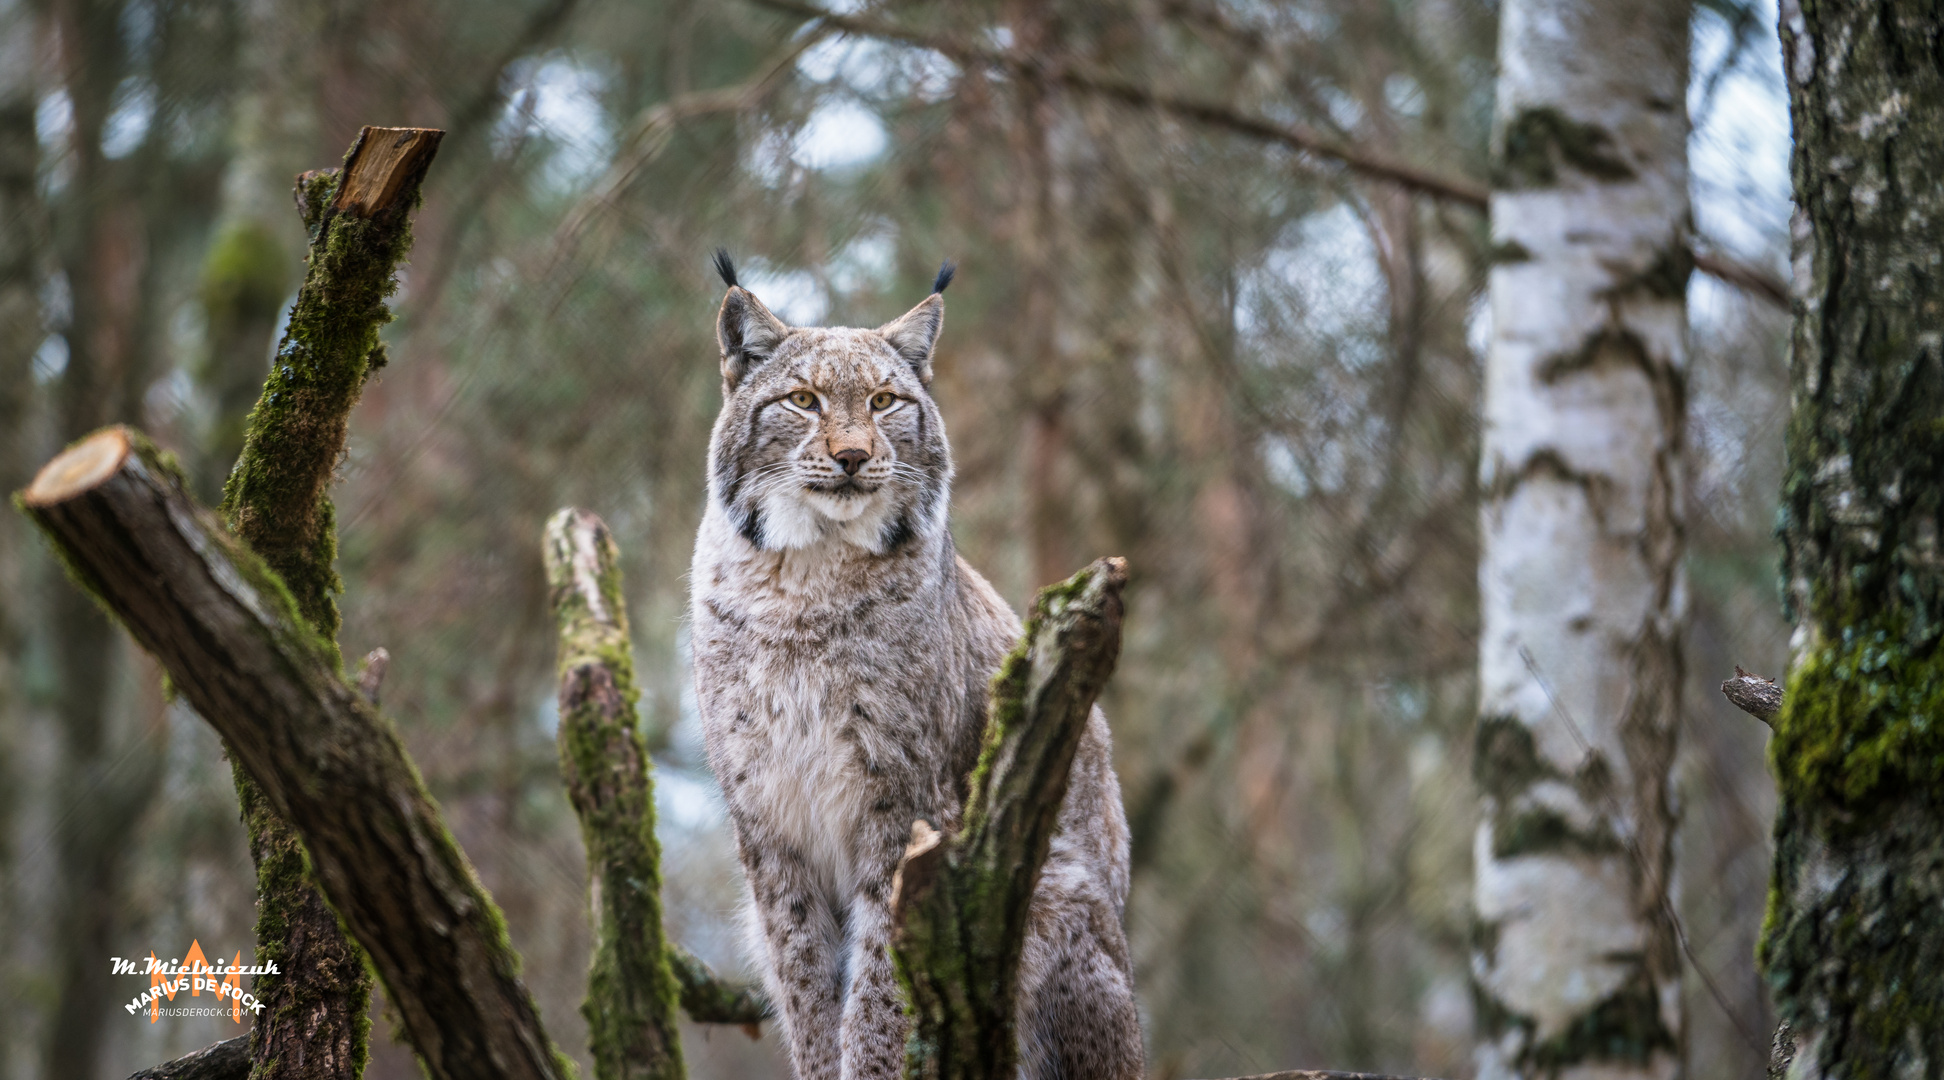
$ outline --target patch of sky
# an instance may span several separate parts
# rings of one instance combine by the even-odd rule
[[[1323,104],[1332,122],[1339,127],[1346,130],[1354,129],[1361,121],[1364,113],[1363,105],[1353,95],[1333,85],[1323,84],[1317,87],[1316,96]]]
[[[888,145],[888,133],[877,114],[852,96],[844,95],[826,99],[813,110],[797,133],[792,144],[791,159],[804,168],[815,170],[843,169],[865,164],[881,155]]]
[[[897,234],[895,226],[885,222],[857,235],[838,249],[830,261],[827,276],[832,286],[839,292],[850,293],[887,286],[894,276]]]
[[[719,788],[706,771],[701,772],[657,761],[653,779],[658,824],[687,832],[718,827],[726,818],[726,807]]]
[[[1359,368],[1381,356],[1382,343],[1373,331],[1381,330],[1386,289],[1369,233],[1349,206],[1342,203],[1307,216],[1287,230],[1278,243],[1267,251],[1259,267],[1245,275],[1238,295],[1237,328],[1245,338],[1296,329],[1305,338],[1331,340],[1345,364]]]
[[[69,358],[69,346],[65,337],[59,334],[51,334],[43,340],[33,356],[32,369],[36,381],[43,384],[50,383],[65,371]]]
[[[73,108],[71,99],[65,90],[57,89],[42,96],[37,104],[35,118],[37,136],[42,147],[52,152],[57,152],[65,147],[73,128]]]
[[[760,299],[770,310],[787,323],[797,326],[817,326],[829,311],[829,298],[823,286],[809,270],[779,267],[761,258],[752,258],[738,271],[741,284]]]
[[[102,151],[110,160],[126,157],[141,145],[148,133],[156,111],[156,89],[146,78],[129,77],[119,84],[111,100],[110,110],[102,130]]]
[[[1386,101],[1392,111],[1402,116],[1417,117],[1422,114],[1426,102],[1425,95],[1419,82],[1407,74],[1399,72],[1391,75],[1385,80],[1384,89]]]
[[[1700,233],[1740,258],[1784,269],[1791,198],[1789,167],[1791,132],[1773,0],[1758,0],[1753,31],[1738,40],[1731,23],[1710,9],[1697,9],[1694,26],[1688,104],[1693,123],[1688,150],[1694,215]]]
[[[492,133],[495,153],[503,157],[528,140],[539,139],[545,143],[544,160],[536,179],[543,188],[562,193],[577,190],[600,173],[611,160],[618,144],[615,124],[603,100],[612,80],[608,74],[573,57],[559,53],[517,61],[507,72],[508,102]]]
[[[958,76],[958,67],[936,51],[879,41],[845,37],[828,38],[807,49],[797,62],[797,73],[809,83],[843,88],[866,98],[886,100],[914,97],[924,101],[940,100],[949,90]]]

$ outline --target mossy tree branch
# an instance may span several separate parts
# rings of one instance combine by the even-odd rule
[[[553,1050],[525,987],[502,918],[451,835],[393,728],[343,676],[336,647],[313,627],[280,577],[187,494],[180,475],[134,432],[116,426],[97,433],[50,461],[18,500],[74,576],[161,663],[179,692],[221,736],[275,813],[296,828],[321,887],[344,926],[363,944],[430,1078],[438,1080],[565,1080],[572,1067]]]
[[[348,418],[378,354],[378,331],[390,316],[383,300],[395,289],[395,271],[410,245],[410,216],[442,133],[435,130],[365,127],[338,171],[306,173],[296,181],[296,203],[310,236],[308,267],[270,375],[241,432],[241,449],[224,490],[224,513],[232,528],[287,583],[303,616],[337,656],[336,539],[328,485],[345,445]],[[253,988],[267,1008],[252,1032],[253,1080],[357,1080],[368,1056],[370,981],[363,958],[338,928],[336,917],[310,882],[301,845],[240,767],[234,778],[257,874],[257,958],[280,968],[277,975],[258,976]]]
[[[963,830],[948,838],[919,821],[893,885],[894,957],[914,1018],[904,1073],[910,1080],[975,1080],[1012,1075],[1016,1060],[1015,1009],[1018,970],[1031,896],[1045,860],[1074,757],[1097,695],[1112,672],[1119,650],[1125,561],[1115,558],[1099,560],[1072,578],[1040,592],[1021,642],[995,676],[982,753],[972,776]]]
[[[676,1015],[678,989],[665,946],[661,906],[661,875],[649,759],[638,729],[637,698],[618,550],[604,522],[587,511],[565,508],[552,517],[545,528],[544,552],[551,602],[559,633],[558,741],[562,776],[580,822],[588,862],[589,898],[596,940],[583,1014],[589,1024],[589,1042],[599,1080],[678,1080],[685,1072]]]

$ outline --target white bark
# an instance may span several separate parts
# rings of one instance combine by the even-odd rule
[[[1672,817],[1668,787],[1678,706],[1682,610],[1680,461],[1684,407],[1688,203],[1685,155],[1688,6],[1666,0],[1507,0],[1502,9],[1491,226],[1497,258],[1490,280],[1492,327],[1484,400],[1479,775],[1487,794],[1476,850],[1474,976],[1481,994],[1479,1077],[1674,1077],[1681,1067],[1680,970],[1667,901]]]

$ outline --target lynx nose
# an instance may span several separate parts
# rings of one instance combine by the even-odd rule
[[[855,475],[860,467],[871,457],[870,453],[866,450],[855,448],[848,448],[831,453],[832,458],[839,463],[847,475]]]

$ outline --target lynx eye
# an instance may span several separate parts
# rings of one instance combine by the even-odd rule
[[[797,408],[809,411],[816,411],[818,407],[818,400],[815,394],[801,390],[791,393],[788,397],[788,401]]]
[[[887,391],[881,391],[873,396],[870,401],[872,409],[876,411],[882,411],[890,408],[898,400],[895,394]]]

